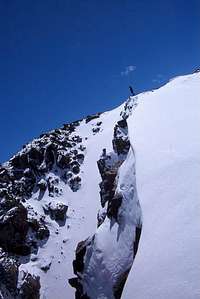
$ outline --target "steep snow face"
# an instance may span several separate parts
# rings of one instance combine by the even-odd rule
[[[122,298],[127,299],[133,298],[137,299],[158,298],[166,299],[170,298],[177,299],[200,298],[200,286],[199,282],[200,274],[200,196],[200,135],[200,73],[190,75],[176,78],[158,90],[151,93],[144,94],[139,97],[138,106],[133,116],[128,119],[129,135],[136,154],[136,166],[137,188],[143,215],[143,227],[138,252],[124,290]]]

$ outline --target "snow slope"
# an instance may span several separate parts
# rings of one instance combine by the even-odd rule
[[[59,182],[53,186],[61,191],[53,195],[46,190],[41,198],[39,190],[30,197],[22,201],[29,213],[37,213],[38,220],[43,216],[50,233],[49,237],[42,241],[37,241],[39,245],[36,252],[20,258],[18,287],[23,283],[23,271],[40,277],[40,299],[70,299],[75,298],[75,291],[67,281],[74,276],[73,264],[78,243],[90,237],[91,243],[82,261],[84,265],[82,273],[76,273],[82,282],[83,290],[93,299],[105,299],[120,298],[122,289],[130,268],[130,273],[122,295],[122,299],[195,299],[200,298],[200,267],[198,262],[200,258],[200,199],[200,139],[198,133],[200,129],[200,73],[175,78],[158,90],[143,93],[131,98],[119,107],[87,122],[84,118],[70,134],[70,138],[77,135],[82,139],[81,144],[84,148],[84,160],[80,167],[81,186],[74,193],[68,183],[61,179],[63,168],[57,168],[45,173],[43,180],[51,179]],[[102,155],[103,148],[114,159],[110,175],[115,171],[115,196],[111,200],[121,200],[118,210],[110,217],[107,209],[109,202],[102,210],[99,184],[103,179],[99,172],[97,163]],[[123,158],[114,151],[113,136],[115,126],[123,118],[127,118],[129,139],[131,143],[130,150]],[[54,205],[62,203],[68,206],[66,222],[61,223],[57,222],[44,212],[44,207],[50,203]],[[135,247],[138,224],[142,232],[138,252]],[[99,210],[107,215],[97,229],[97,215]],[[52,135],[65,136],[65,129],[61,129],[61,133],[54,131]],[[0,169],[3,179],[9,181],[5,176],[5,170]],[[122,125],[120,134],[127,131]],[[0,298],[3,293],[0,281]],[[79,143],[70,150],[78,149]],[[29,146],[35,147],[35,140]],[[63,139],[61,146],[67,141]],[[136,100],[138,105],[134,106]]]
[[[200,72],[176,78],[158,90],[151,93],[140,95],[139,104],[133,116],[128,119],[130,138],[136,154],[136,167],[137,189],[143,215],[143,228],[138,251],[123,293],[122,299],[166,299],[170,298],[177,299],[196,299],[200,297],[200,197],[200,78]]]
[[[37,259],[23,264],[19,270],[27,270],[29,272],[40,276],[41,288],[40,294],[42,299],[61,299],[74,297],[74,289],[69,285],[68,280],[73,274],[72,262],[74,258],[74,253],[78,242],[87,237],[95,232],[97,224],[97,212],[100,207],[99,192],[99,188],[100,176],[98,171],[96,162],[100,157],[103,148],[111,149],[112,145],[112,137],[114,124],[118,120],[122,107],[119,107],[112,112],[112,118],[109,112],[102,114],[101,117],[86,124],[83,120],[76,131],[83,139],[87,138],[84,142],[86,149],[86,153],[84,162],[81,171],[82,184],[81,189],[76,192],[72,192],[68,185],[62,184],[63,194],[59,196],[58,200],[69,205],[69,209],[65,226],[60,226],[49,219],[50,236],[46,244],[40,248],[37,254]],[[46,193],[41,202],[33,199],[27,202],[32,205],[35,211],[42,211],[41,205],[46,201],[52,200]],[[94,135],[92,129],[97,122],[102,121],[101,130],[98,134]],[[51,266],[47,273],[41,270],[41,263],[46,264],[51,262]],[[36,193],[33,198],[38,198]]]

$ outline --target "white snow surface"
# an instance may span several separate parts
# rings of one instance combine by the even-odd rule
[[[129,133],[136,155],[136,167],[137,189],[143,216],[143,227],[137,255],[123,292],[122,299],[166,299],[170,298],[177,299],[195,299],[200,298],[200,180],[200,79],[199,72],[195,74],[179,77],[171,81],[160,89],[148,94],[144,94],[139,97],[138,106],[133,116],[128,119]]]

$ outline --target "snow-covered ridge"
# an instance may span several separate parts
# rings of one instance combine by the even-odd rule
[[[43,135],[29,144],[11,160],[0,167],[0,298],[54,299],[75,298],[74,290],[67,281],[74,276],[72,263],[75,258],[75,251],[84,248],[84,242],[77,248],[79,242],[88,238],[84,258],[78,277],[82,292],[91,298],[120,298],[126,278],[135,257],[134,263],[122,296],[126,298],[157,298],[198,298],[199,292],[197,281],[199,274],[198,262],[199,240],[197,230],[199,226],[198,202],[199,194],[199,174],[200,140],[198,135],[200,119],[199,114],[199,99],[200,73],[175,78],[160,89],[143,93],[129,100],[114,110],[93,116],[52,131]],[[106,165],[112,178],[108,185],[101,165]],[[135,258],[141,229],[141,212],[138,197],[141,203],[143,217],[142,230],[138,253]],[[177,260],[182,267],[169,267]],[[118,151],[122,144],[122,149],[126,148],[125,154]],[[119,123],[122,119],[127,121],[128,127],[124,126],[125,122]]]
[[[0,169],[0,211],[1,215],[0,224],[1,228],[0,235],[0,246],[3,250],[0,257],[0,275],[1,279],[0,284],[2,296],[6,298],[28,296],[32,298],[55,298],[57,291],[54,287],[55,283],[60,289],[60,298],[64,298],[66,293],[72,297],[74,292],[67,282],[67,278],[71,277],[73,272],[72,263],[76,246],[80,240],[95,231],[97,214],[100,203],[98,196],[98,179],[99,175],[96,163],[104,146],[108,151],[112,144],[111,133],[116,122],[120,117],[120,113],[130,113],[131,107],[127,108],[123,105],[115,109],[115,113],[109,112],[89,116],[85,119],[65,125],[61,128],[42,135],[27,145],[9,161],[3,164]],[[87,180],[93,172],[93,179]],[[15,271],[9,274],[14,265]],[[14,281],[10,287],[10,280]],[[130,97],[129,107],[132,101]],[[95,201],[90,199],[97,197]],[[8,237],[4,234],[6,230]]]
[[[137,299],[156,298],[191,299],[200,297],[200,287],[199,283],[200,271],[199,261],[200,257],[200,237],[199,233],[200,223],[200,190],[199,186],[200,176],[200,140],[199,136],[200,126],[200,73],[193,74],[176,78],[155,92],[141,99],[133,118],[129,118],[128,122],[130,139],[134,144],[136,156],[137,189],[143,214],[143,227],[137,255],[125,286],[122,298],[127,299],[133,298]]]

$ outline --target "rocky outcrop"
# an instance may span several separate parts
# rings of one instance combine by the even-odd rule
[[[93,115],[88,115],[85,120],[86,124],[92,120],[96,119],[100,117],[101,113],[97,113]]]
[[[8,256],[8,255],[1,247],[0,250],[0,289],[2,289],[3,284],[6,291],[7,290],[10,294],[14,296],[15,293],[17,288],[18,276],[18,269],[19,265],[16,260],[15,260]]]
[[[4,251],[0,247],[0,288],[1,294],[3,299],[11,298],[22,299],[39,299],[40,297],[40,282],[39,277],[32,276],[31,274],[22,272],[20,273],[21,277],[21,279],[20,283],[18,283],[19,271],[19,264],[21,264],[11,257]]]
[[[104,148],[103,153],[100,159],[97,163],[102,180],[100,184],[100,195],[102,208],[104,208],[107,202],[107,212],[106,214],[109,218],[114,217],[117,221],[117,216],[118,208],[120,207],[122,199],[120,194],[116,193],[116,179],[119,168],[126,158],[130,147],[130,142],[128,136],[128,130],[127,123],[125,119],[118,121],[114,128],[114,134],[112,144],[113,142],[113,148],[114,152],[107,154]]]
[[[21,256],[28,256],[32,253],[36,253],[40,245],[47,241],[50,233],[46,220],[46,214],[50,216],[52,220],[56,221],[61,225],[65,222],[68,205],[53,199],[62,195],[62,188],[59,187],[61,181],[69,186],[73,192],[78,191],[81,185],[81,179],[79,175],[84,158],[85,147],[82,143],[82,138],[75,132],[81,121],[79,121],[68,124],[64,124],[62,128],[43,134],[32,142],[24,146],[22,150],[14,156],[6,163],[0,166],[0,246],[6,256],[2,262],[1,258],[0,271],[1,278],[0,293],[4,289],[4,295],[11,292],[20,298],[39,298],[39,289],[40,287],[39,278],[34,277],[27,273],[23,279],[23,284],[21,284],[20,293],[17,287],[16,282],[18,278],[18,269]],[[40,201],[47,191],[53,202],[44,203],[44,215],[39,215],[29,204],[29,198],[33,197],[33,194],[37,194],[36,198]]]
[[[69,280],[70,285],[76,289],[76,298],[91,298],[120,299],[125,282],[136,254],[141,232],[141,212],[139,203],[137,198],[134,167],[134,158],[132,149],[130,149],[130,142],[128,136],[128,129],[125,116],[122,120],[118,121],[114,128],[113,145],[113,152],[107,154],[105,148],[97,164],[102,180],[100,184],[100,194],[102,209],[98,214],[98,226],[96,234],[93,237],[79,243],[76,250],[76,257],[73,263],[75,277]],[[126,166],[130,176],[130,182],[127,187],[122,190],[118,187],[119,181],[119,171],[127,159],[131,159],[130,169]],[[112,226],[118,228],[111,233]],[[108,245],[105,244],[105,235],[108,241]],[[121,260],[121,251],[123,251],[123,259]],[[109,253],[112,247],[113,253]]]
[[[40,279],[38,276],[34,276],[28,273],[24,273],[24,276],[19,289],[19,294],[17,297],[20,299],[39,299],[40,297]]]
[[[66,178],[69,171],[72,171],[72,176],[77,175],[80,170],[80,166],[83,162],[84,158],[83,152],[85,148],[82,144],[82,139],[79,135],[75,134],[75,130],[80,121],[69,124],[65,124],[62,129],[57,129],[48,133],[42,134],[40,138],[36,139],[31,143],[27,145],[5,165],[0,167],[0,196],[3,189],[9,195],[14,195],[19,198],[28,199],[37,187],[44,188],[45,183],[43,181],[43,187],[39,179],[44,179],[44,175],[56,168],[60,168],[62,179]],[[73,187],[71,183],[69,183],[73,190],[78,189]]]
[[[28,229],[27,212],[26,208],[20,203],[18,203],[8,210],[1,208],[1,211],[2,214],[0,218],[0,247],[1,247],[8,252],[10,252],[22,255],[26,255],[30,253],[30,249],[28,245],[26,243],[25,245],[25,240]],[[1,207],[4,205],[2,203]]]
[[[128,130],[127,123],[125,119],[123,119],[119,121],[118,122],[115,126],[114,130],[113,147],[114,152],[115,152],[119,155],[127,155],[128,152],[130,147],[130,143],[128,135]]]
[[[69,284],[76,289],[76,292],[75,297],[78,299],[91,299],[86,295],[88,294],[84,294],[83,287],[81,281],[81,273],[83,272],[84,268],[84,257],[86,253],[87,246],[91,245],[91,239],[89,238],[84,241],[81,241],[77,246],[75,254],[76,258],[73,262],[73,266],[74,274],[76,274],[78,276],[70,279],[69,280]]]
[[[57,221],[64,221],[66,217],[67,209],[68,211],[68,206],[64,204],[61,202],[53,202],[53,201],[43,207],[46,214],[49,214],[51,218],[56,220]]]

